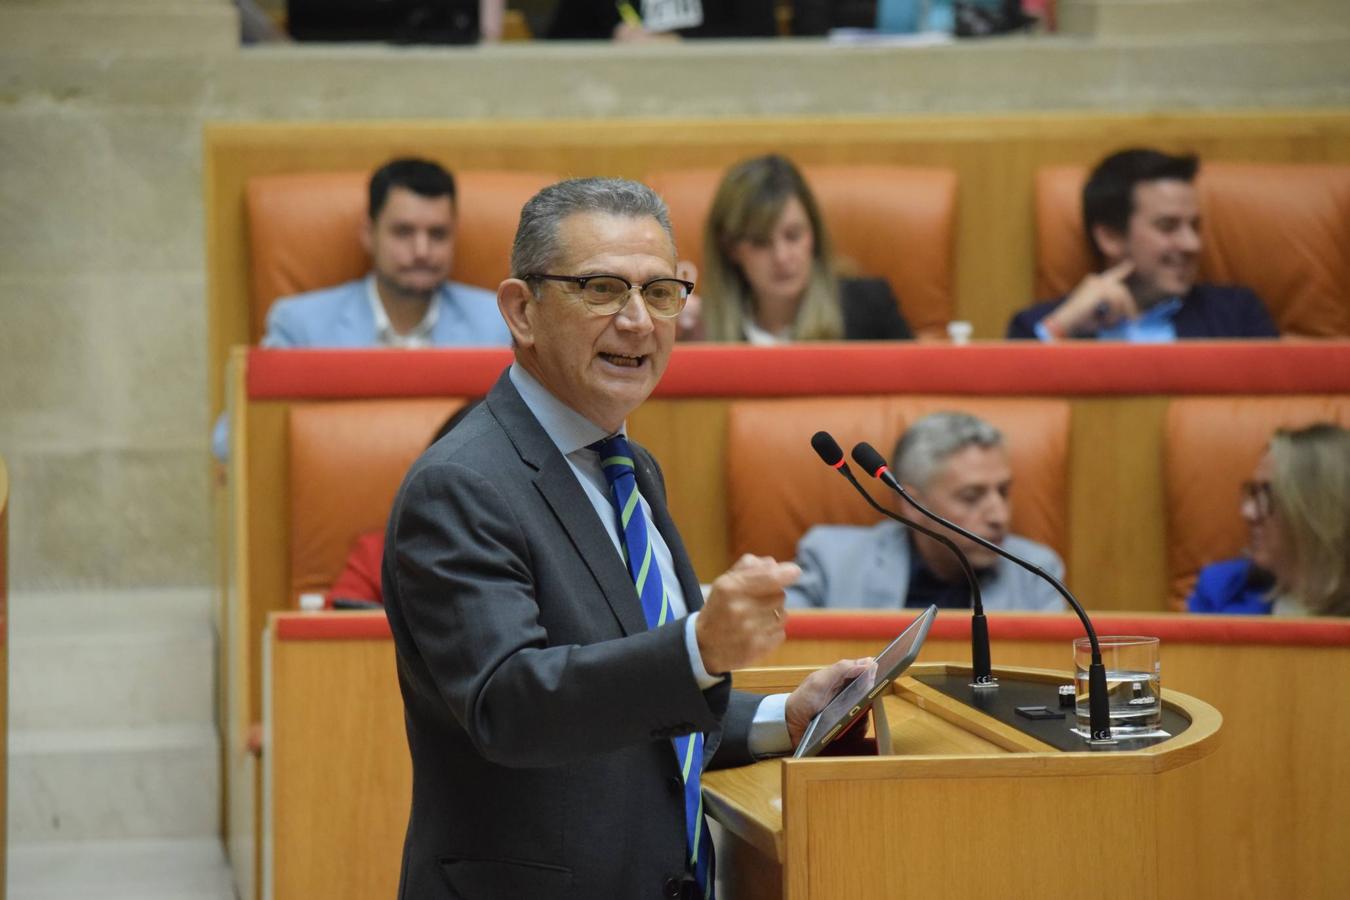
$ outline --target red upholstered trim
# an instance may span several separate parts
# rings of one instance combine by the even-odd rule
[[[247,390],[251,399],[305,399],[446,396],[477,396],[487,393],[512,358],[511,351],[502,348],[450,350],[250,350],[247,371]]]
[[[1350,646],[1350,619],[1276,619],[1264,616],[1225,616],[1176,614],[1126,615],[1100,613],[1091,616],[1098,635],[1149,635],[1177,643]],[[792,612],[786,624],[788,640],[875,640],[879,647],[901,632],[915,617],[911,611],[869,613],[848,611]],[[1085,634],[1077,617],[1070,614],[1045,615],[992,613],[988,616],[991,641],[1070,641]],[[946,612],[934,622],[929,639],[963,639],[969,636],[970,616]]]
[[[1098,613],[1092,617],[1099,635],[1118,634],[1150,635],[1178,643],[1350,646],[1350,619],[1279,619],[1262,616],[1227,616],[1174,614],[1132,615]],[[875,640],[879,646],[897,635],[914,619],[914,612],[800,611],[789,614],[786,629],[789,640]],[[380,611],[364,612],[286,613],[275,618],[277,640],[388,640],[391,636],[387,618]],[[1084,634],[1077,618],[1070,614],[990,614],[988,618],[992,641],[1070,641]],[[945,611],[932,625],[930,639],[957,640],[969,637],[969,615]]]
[[[924,344],[805,344],[773,348],[684,345],[677,347],[655,395],[659,397],[727,397],[927,393],[1012,395],[1267,394],[1330,393],[1350,391],[1350,341],[1285,341],[1199,342],[1163,345],[1073,342],[1044,346],[1031,342],[988,343],[962,347]],[[252,350],[248,358],[248,392],[254,400],[478,395],[486,392],[512,357],[506,349],[424,350]]]
[[[391,634],[387,618],[382,611],[361,612],[351,611],[333,612],[296,613],[279,615],[274,619],[276,640],[282,641],[333,640],[391,640]]]

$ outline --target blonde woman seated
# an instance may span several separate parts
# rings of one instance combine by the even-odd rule
[[[727,172],[715,195],[705,233],[704,268],[700,309],[685,324],[684,337],[725,342],[747,341],[759,345],[816,340],[888,340],[912,338],[887,281],[879,278],[839,278],[827,231],[815,199],[799,171],[785,157],[770,155],[741,162]]]
[[[1240,509],[1249,531],[1249,546],[1245,557],[1215,563],[1202,569],[1195,589],[1187,603],[1187,611],[1196,612],[1350,616],[1350,430],[1329,424],[1318,424],[1297,430],[1280,430],[1273,436],[1251,479],[1243,484]]]

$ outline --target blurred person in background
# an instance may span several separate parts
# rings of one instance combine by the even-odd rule
[[[1016,314],[1008,324],[1007,337],[1051,341],[1069,338],[1093,338],[1142,343],[1159,343],[1198,338],[1278,338],[1279,331],[1259,297],[1248,288],[1197,283],[1202,238],[1199,194],[1194,183],[1200,161],[1194,156],[1173,156],[1151,149],[1128,149],[1108,156],[1091,172],[1082,193],[1083,228],[1098,271],[1087,275],[1067,296],[1034,305]]]
[[[971,591],[962,567],[948,548],[887,518],[872,526],[825,525],[811,528],[798,543],[796,560],[802,571],[801,579],[786,588],[788,607],[895,609],[901,607],[971,608]],[[937,412],[915,420],[898,442],[892,457],[895,475],[915,498],[930,510],[1062,579],[1065,566],[1053,549],[1010,532],[1012,473],[1002,433],[984,420],[962,412]],[[988,610],[1063,611],[1063,600],[1050,584],[963,536],[952,534],[952,540],[967,557],[978,578],[984,607]],[[916,515],[892,495],[895,510],[910,519]]]
[[[559,0],[551,20],[543,36],[550,39],[611,39],[621,42],[637,42],[649,40],[677,40],[681,38],[744,38],[777,36],[777,24],[774,0],[617,0]]]
[[[1242,485],[1240,512],[1248,528],[1248,545],[1245,556],[1215,563],[1202,569],[1186,608],[1191,612],[1350,616],[1350,430],[1322,422],[1301,429],[1277,431],[1249,480]]]
[[[362,226],[361,240],[371,259],[371,271],[365,278],[328,288],[277,300],[269,310],[262,346],[276,348],[350,348],[373,347],[412,348],[455,346],[508,346],[509,334],[496,309],[493,292],[449,280],[454,251],[457,219],[455,180],[451,174],[434,162],[412,158],[390,160],[372,175],[368,190],[368,215]]]
[[[368,187],[367,216],[361,227],[361,239],[372,266],[366,277],[339,285],[278,299],[269,309],[261,346],[267,348],[372,348],[415,349],[438,347],[510,345],[510,334],[497,311],[494,292],[449,280],[457,227],[456,185],[452,174],[434,162],[416,158],[396,158],[373,172]],[[212,453],[218,461],[228,459],[229,431],[227,415],[222,413],[212,428]]]
[[[817,340],[888,340],[913,338],[888,283],[882,278],[841,278],[819,205],[800,171],[786,157],[770,155],[739,162],[726,173],[715,195],[704,232],[704,270],[697,309],[682,321],[684,338],[724,342],[747,342],[760,345]]]

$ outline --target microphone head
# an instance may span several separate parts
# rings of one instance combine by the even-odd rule
[[[880,477],[881,473],[889,468],[886,461],[868,442],[860,442],[852,449],[852,456],[855,462],[873,477]]]
[[[844,454],[842,449],[833,437],[827,431],[818,431],[811,437],[811,445],[822,461],[831,467],[838,469],[844,464]]]

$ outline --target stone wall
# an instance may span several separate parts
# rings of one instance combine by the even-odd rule
[[[201,158],[202,123],[221,120],[670,117],[921,113],[1344,106],[1350,103],[1350,29],[1324,0],[1285,0],[1323,23],[1310,29],[1305,18],[1218,37],[1156,29],[1141,36],[1137,16],[1124,36],[1096,33],[922,48],[838,47],[822,41],[702,44],[694,46],[516,45],[463,49],[285,46],[238,49],[234,8],[225,0],[6,0],[0,4],[0,453],[9,463],[12,484],[11,577],[17,590],[207,584],[212,572],[208,478]],[[1191,2],[1221,5],[1221,0],[1168,0],[1175,6]]]

